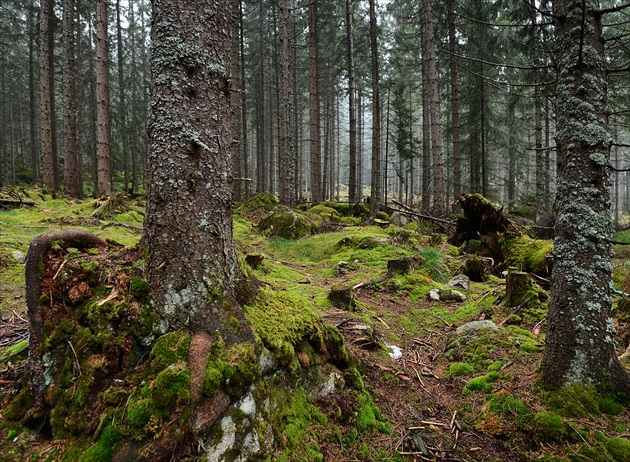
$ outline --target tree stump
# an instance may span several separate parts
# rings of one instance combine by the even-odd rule
[[[355,299],[352,287],[348,287],[342,288],[338,287],[336,288],[332,288],[329,293],[328,298],[335,307],[345,310],[354,311],[357,309],[356,299]]]
[[[506,294],[501,303],[502,306],[511,307],[515,307],[522,303],[531,287],[532,282],[529,273],[514,270],[510,268],[506,279],[507,283],[506,290]]]
[[[414,270],[414,262],[412,258],[405,258],[403,259],[389,260],[387,263],[387,272],[390,274],[406,274]]]

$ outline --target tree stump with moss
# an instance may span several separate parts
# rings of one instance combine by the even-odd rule
[[[506,294],[501,303],[502,306],[511,307],[515,307],[522,303],[527,295],[528,291],[531,289],[532,281],[529,273],[514,270],[510,270],[507,275]]]
[[[328,295],[328,298],[335,307],[345,310],[354,311],[357,309],[356,299],[354,295],[352,287],[337,287],[331,289]]]
[[[407,274],[413,271],[415,266],[413,258],[404,258],[402,259],[389,260],[387,263],[387,272],[390,274]]]

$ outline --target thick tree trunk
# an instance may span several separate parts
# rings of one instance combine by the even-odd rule
[[[252,334],[235,299],[240,273],[236,260],[232,231],[231,150],[233,132],[230,102],[232,87],[230,74],[231,44],[230,34],[235,31],[230,2],[213,2],[165,0],[153,3],[152,49],[152,98],[149,123],[149,157],[146,228],[149,261],[148,276],[156,308],[161,318],[162,331],[184,328],[204,332],[211,336],[220,335],[227,344],[252,340]],[[238,319],[239,328],[233,327]]]
[[[612,232],[608,170],[610,138],[607,127],[607,87],[601,17],[598,11],[600,2],[592,0],[555,0],[554,5],[558,71],[557,102],[558,188],[556,203],[557,220],[547,337],[542,364],[542,376],[544,384],[555,389],[568,383],[597,384],[607,392],[615,393],[630,402],[630,377],[617,358],[614,347],[615,330],[611,316],[612,294],[611,236]]]
[[[98,0],[96,7],[96,32],[97,36],[96,45],[96,87],[97,109],[97,182],[96,193],[100,196],[105,196],[111,194],[110,126],[109,90],[108,77],[108,32],[107,28],[108,18],[107,0]]]

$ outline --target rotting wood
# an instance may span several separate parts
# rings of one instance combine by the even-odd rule
[[[17,208],[25,206],[31,207],[36,205],[35,201],[28,200],[0,199],[0,209],[10,209]]]

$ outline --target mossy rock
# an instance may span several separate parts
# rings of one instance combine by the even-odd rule
[[[279,204],[278,198],[274,195],[268,192],[261,192],[251,197],[237,207],[235,211],[236,213],[246,215],[261,210],[267,212],[269,212]]]
[[[276,207],[262,219],[259,225],[259,229],[269,235],[289,239],[300,239],[312,233],[312,223],[303,215],[282,205]]]

